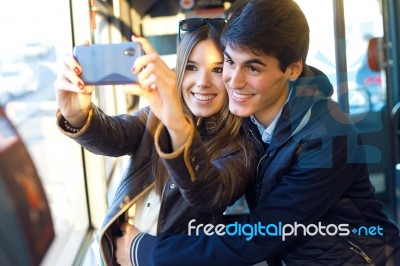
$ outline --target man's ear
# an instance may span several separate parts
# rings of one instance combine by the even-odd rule
[[[294,81],[301,75],[303,68],[303,63],[302,59],[300,59],[290,65],[288,68],[289,68],[290,72],[289,80],[293,82]]]

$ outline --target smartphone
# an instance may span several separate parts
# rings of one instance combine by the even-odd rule
[[[130,42],[122,42],[124,43],[106,44],[80,45],[74,46],[73,55],[82,68],[82,72],[80,76],[86,85],[107,85],[128,84],[137,83],[137,76],[133,74],[131,70],[134,63],[135,59],[143,54],[143,53],[140,43]]]

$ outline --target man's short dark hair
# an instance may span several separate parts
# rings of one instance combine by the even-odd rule
[[[240,1],[240,4],[232,12],[224,29],[221,40],[223,47],[230,46],[235,49],[244,51],[248,50],[256,54],[263,54],[275,57],[279,60],[281,70],[284,71],[292,63],[301,58],[305,63],[309,46],[309,26],[304,14],[298,5],[292,0],[256,0]]]

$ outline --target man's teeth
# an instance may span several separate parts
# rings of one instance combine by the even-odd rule
[[[233,92],[233,96],[237,98],[244,99],[249,98],[253,95],[251,94],[239,94],[235,92]]]

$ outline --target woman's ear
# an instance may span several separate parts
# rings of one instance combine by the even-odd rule
[[[296,80],[301,74],[303,69],[303,63],[302,59],[299,59],[299,60],[293,63],[288,67],[290,71],[289,80],[292,82]]]

